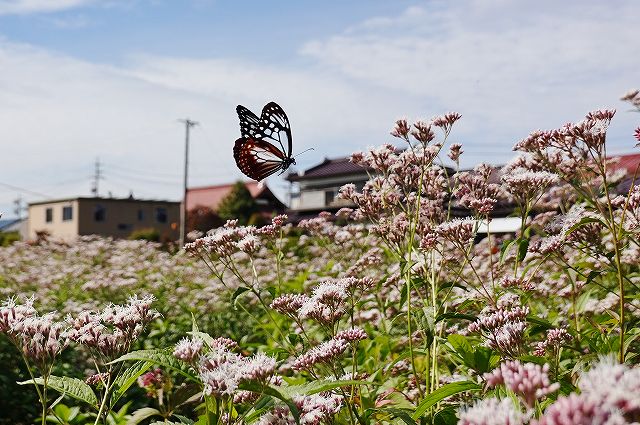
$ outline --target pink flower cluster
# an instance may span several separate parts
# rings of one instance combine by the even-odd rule
[[[522,348],[524,333],[526,329],[526,317],[529,313],[529,308],[516,305],[512,306],[500,307],[494,310],[488,310],[483,312],[479,315],[477,320],[469,325],[467,331],[474,333],[481,333],[486,339],[486,343],[489,347],[497,350],[510,357],[516,357]]]
[[[474,405],[461,409],[458,413],[458,425],[525,425],[527,422],[527,417],[523,414],[514,405],[511,399],[507,398],[500,400],[493,398],[486,399],[477,401]]]
[[[570,341],[573,337],[563,328],[555,328],[547,331],[546,339],[543,341],[537,343],[535,349],[534,354],[538,356],[544,356],[548,349],[557,350],[564,344]]]
[[[183,338],[175,347],[173,353],[174,357],[187,363],[191,363],[198,359],[202,351],[203,346],[203,342],[196,338]]]
[[[28,359],[32,361],[42,370],[53,364],[54,360],[68,345],[68,333],[65,325],[54,320],[54,312],[39,316],[33,306],[34,298],[27,298],[23,304],[19,304],[11,297],[0,306],[0,332],[6,334],[12,342],[24,355]]]
[[[210,234],[201,238],[197,239],[193,242],[185,244],[184,248],[188,252],[198,255],[204,252],[208,254],[215,260],[222,258],[228,257],[236,252],[240,251],[250,255],[255,253],[264,246],[266,240],[274,237],[283,227],[287,219],[287,215],[278,215],[272,219],[272,223],[257,229],[255,226],[238,226],[238,220],[228,220],[224,226],[210,231]]]
[[[474,168],[473,172],[462,172],[456,175],[458,185],[456,190],[455,195],[460,205],[470,209],[480,215],[485,216],[491,212],[500,198],[504,197],[503,191],[498,184],[490,182],[494,169],[490,166],[486,164],[480,164]]]
[[[262,353],[259,353],[251,357],[245,357],[230,351],[226,348],[219,346],[213,346],[209,352],[200,357],[198,368],[199,375],[204,385],[204,394],[218,396],[227,395],[233,396],[242,381],[255,380],[262,382],[268,382],[273,375],[276,367],[276,360],[273,358]]]
[[[559,387],[558,383],[551,384],[548,375],[549,366],[546,364],[543,366],[531,363],[527,363],[523,364],[516,360],[504,362],[497,368],[490,373],[483,374],[489,388],[503,385],[510,390],[519,396],[529,408],[533,407],[536,401],[549,394],[556,391]]]
[[[540,419],[532,421],[532,425],[619,425],[633,423],[640,418],[640,369],[636,368],[631,369],[626,365],[617,363],[610,358],[601,360],[588,371],[582,374],[578,382],[579,394],[572,393],[568,396],[559,397],[557,401],[547,408]]]
[[[322,393],[311,395],[298,395],[293,397],[293,401],[300,413],[300,425],[316,425],[330,421],[333,416],[339,412],[342,406],[341,397],[336,395]],[[270,412],[262,416],[257,425],[295,425],[296,423],[292,414],[287,406],[278,406]]]
[[[310,370],[315,365],[319,363],[329,363],[340,356],[346,351],[350,344],[354,344],[369,337],[367,333],[360,328],[351,328],[351,329],[340,331],[331,339],[313,348],[296,358],[292,366],[294,370]]]
[[[86,311],[82,312],[75,317],[68,316],[66,321],[70,324],[69,337],[72,341],[86,346],[97,356],[103,360],[112,360],[129,351],[130,347],[141,335],[146,326],[161,315],[155,310],[151,309],[151,305],[154,300],[154,296],[147,296],[140,298],[132,296],[125,305],[110,305],[101,312],[97,313]]]

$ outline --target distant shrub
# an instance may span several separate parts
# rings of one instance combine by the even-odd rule
[[[187,231],[189,232],[194,231],[205,232],[211,229],[221,226],[224,222],[217,213],[208,207],[199,205],[188,211],[187,216]]]
[[[19,233],[20,232],[15,231],[13,232],[0,232],[0,246],[8,246],[21,239]]]
[[[151,228],[144,228],[135,230],[129,235],[128,240],[144,240],[154,242],[160,242],[160,234],[158,230]]]
[[[257,205],[250,192],[242,181],[238,181],[233,186],[230,193],[222,200],[218,208],[218,215],[225,220],[237,219],[240,224],[245,225],[254,213],[257,212]]]

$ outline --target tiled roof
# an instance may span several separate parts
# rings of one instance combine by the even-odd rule
[[[294,181],[319,178],[337,176],[366,173],[366,169],[351,162],[349,157],[341,157],[343,158],[326,159],[320,164],[313,167],[305,171],[302,175],[291,173],[285,178],[289,181]]]
[[[187,209],[189,210],[197,206],[206,206],[216,211],[220,203],[229,193],[235,183],[230,184],[228,184],[189,188],[187,192]],[[267,186],[263,183],[262,185],[255,181],[244,182],[245,186],[249,191],[254,199],[263,196],[275,197]]]
[[[628,175],[633,176],[637,168],[640,163],[640,154],[629,154],[625,155],[615,155],[610,158],[619,158],[617,163],[612,164],[612,168],[616,170],[619,169],[625,169]],[[640,178],[640,171],[639,176]]]

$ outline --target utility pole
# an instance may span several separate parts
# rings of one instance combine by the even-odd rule
[[[19,219],[21,218],[23,209],[22,202],[23,200],[21,195],[18,195],[16,199],[14,201],[14,212],[15,216]]]
[[[190,133],[190,128],[200,124],[187,118],[178,121],[185,123],[185,148],[184,171],[183,197],[180,220],[180,238],[179,243],[181,248],[185,245],[186,236],[187,203],[188,172],[189,139]]]
[[[99,195],[99,180],[103,179],[102,171],[100,167],[101,166],[99,158],[100,157],[96,158],[94,176],[92,187],[91,191],[94,197],[98,197]]]

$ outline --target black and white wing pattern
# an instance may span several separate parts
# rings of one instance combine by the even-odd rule
[[[260,118],[244,107],[240,105],[236,109],[240,119],[241,133],[242,137],[236,140],[233,151],[236,162],[240,170],[246,175],[253,179],[260,181],[280,170],[283,172],[296,161],[292,158],[292,139],[289,121],[283,109],[272,101],[264,107]]]

